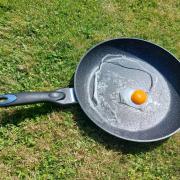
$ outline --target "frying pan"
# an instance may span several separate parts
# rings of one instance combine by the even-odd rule
[[[0,95],[1,102],[0,103],[0,107],[4,107],[43,102],[49,102],[63,105],[79,103],[82,109],[89,118],[99,127],[109,133],[119,138],[131,141],[140,142],[149,142],[161,140],[169,137],[180,130],[180,63],[171,53],[159,46],[144,40],[133,38],[119,38],[117,39],[113,39],[102,42],[91,48],[82,58],[76,70],[74,78],[74,88],[66,88],[48,92],[25,92],[21,93]],[[166,82],[169,94],[169,103],[167,106],[166,113],[155,123],[151,126],[147,126],[147,124],[151,125],[151,122],[148,122],[148,119],[144,118],[135,119],[133,123],[133,130],[127,128],[132,125],[128,113],[122,111],[123,117],[120,122],[120,126],[112,125],[110,120],[103,116],[101,116],[101,112],[98,112],[96,108],[92,108],[92,105],[89,101],[89,97],[91,98],[95,87],[92,84],[93,74],[99,66],[103,58],[108,54],[120,55],[122,54],[134,58],[134,60],[140,61],[150,66],[161,75],[161,79]],[[141,124],[141,127],[137,122],[141,120],[143,122],[147,121],[146,125]],[[158,114],[160,110],[157,108],[155,112],[155,118],[157,113]],[[164,105],[166,105],[167,101],[163,101]],[[129,75],[129,79],[134,78]],[[163,91],[163,86],[161,90]],[[133,112],[137,110],[133,110]]]

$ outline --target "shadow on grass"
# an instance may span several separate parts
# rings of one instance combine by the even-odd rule
[[[15,110],[11,113],[7,113],[6,111],[1,115],[0,126],[5,126],[9,124],[13,124],[18,126],[19,123],[23,121],[27,118],[35,118],[38,116],[45,115],[54,111],[59,111],[70,112],[73,114],[74,120],[79,128],[82,136],[88,136],[93,139],[97,142],[103,145],[106,149],[115,151],[116,152],[120,152],[124,154],[137,154],[143,152],[151,151],[152,150],[163,143],[163,141],[152,143],[138,143],[122,140],[111,135],[102,130],[93,123],[84,113],[78,105],[67,107],[62,107],[56,106],[49,104],[44,104],[40,106],[34,106]]]
[[[6,110],[3,112],[1,112],[0,126],[5,126],[9,124],[12,124],[18,126],[18,124],[22,122],[27,118],[31,118],[33,119],[42,115],[45,115],[52,112],[53,110],[53,106],[49,104],[45,104],[38,106],[39,105],[34,105],[25,107],[25,106],[20,109],[15,109],[15,107],[11,107],[7,109],[14,109],[13,111],[7,112]]]

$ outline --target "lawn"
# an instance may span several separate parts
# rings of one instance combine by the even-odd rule
[[[0,93],[27,91],[52,90],[73,85],[71,80],[77,65],[81,57],[90,47],[103,40],[118,37],[135,37],[149,40],[162,46],[171,52],[178,58],[180,57],[180,1],[176,0],[62,0],[0,0]],[[144,144],[140,144],[123,141],[109,135],[95,126],[86,116],[82,111],[78,105],[68,107],[64,108],[51,105],[31,105],[22,107],[0,108],[0,179],[97,179],[179,179],[180,173],[180,134],[177,134],[163,142]]]

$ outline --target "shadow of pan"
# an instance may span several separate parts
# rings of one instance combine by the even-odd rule
[[[17,109],[15,110],[11,113],[4,111],[5,112],[1,114],[0,122],[0,126],[3,127],[7,126],[8,124],[12,124],[18,126],[19,123],[23,122],[26,118],[30,118],[33,119],[40,116],[49,114],[49,113],[62,111],[65,112],[69,112],[73,114],[73,119],[75,123],[79,128],[81,136],[88,136],[93,139],[98,143],[102,145],[108,150],[112,150],[115,152],[120,152],[124,154],[138,154],[142,152],[146,152],[152,150],[163,143],[165,141],[161,141],[152,143],[139,143],[127,141],[120,139],[109,134],[102,130],[93,123],[84,113],[78,105],[65,107],[56,106],[49,104],[44,104],[42,105],[35,105],[31,107],[27,108]]]

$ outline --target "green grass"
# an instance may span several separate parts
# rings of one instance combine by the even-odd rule
[[[0,93],[24,91],[29,90],[35,91],[42,90],[52,90],[61,87],[67,87],[72,77],[80,58],[90,47],[103,40],[118,37],[136,37],[149,40],[162,46],[174,53],[176,57],[180,58],[180,4],[178,0],[166,0],[162,1],[156,0],[48,0],[40,0],[0,0]],[[7,108],[0,109],[0,179],[120,179],[179,179],[180,173],[180,135],[177,134],[163,143],[137,144],[129,142],[124,142],[109,135],[104,132],[91,123],[78,106],[64,108],[47,105],[30,105],[30,106]]]

